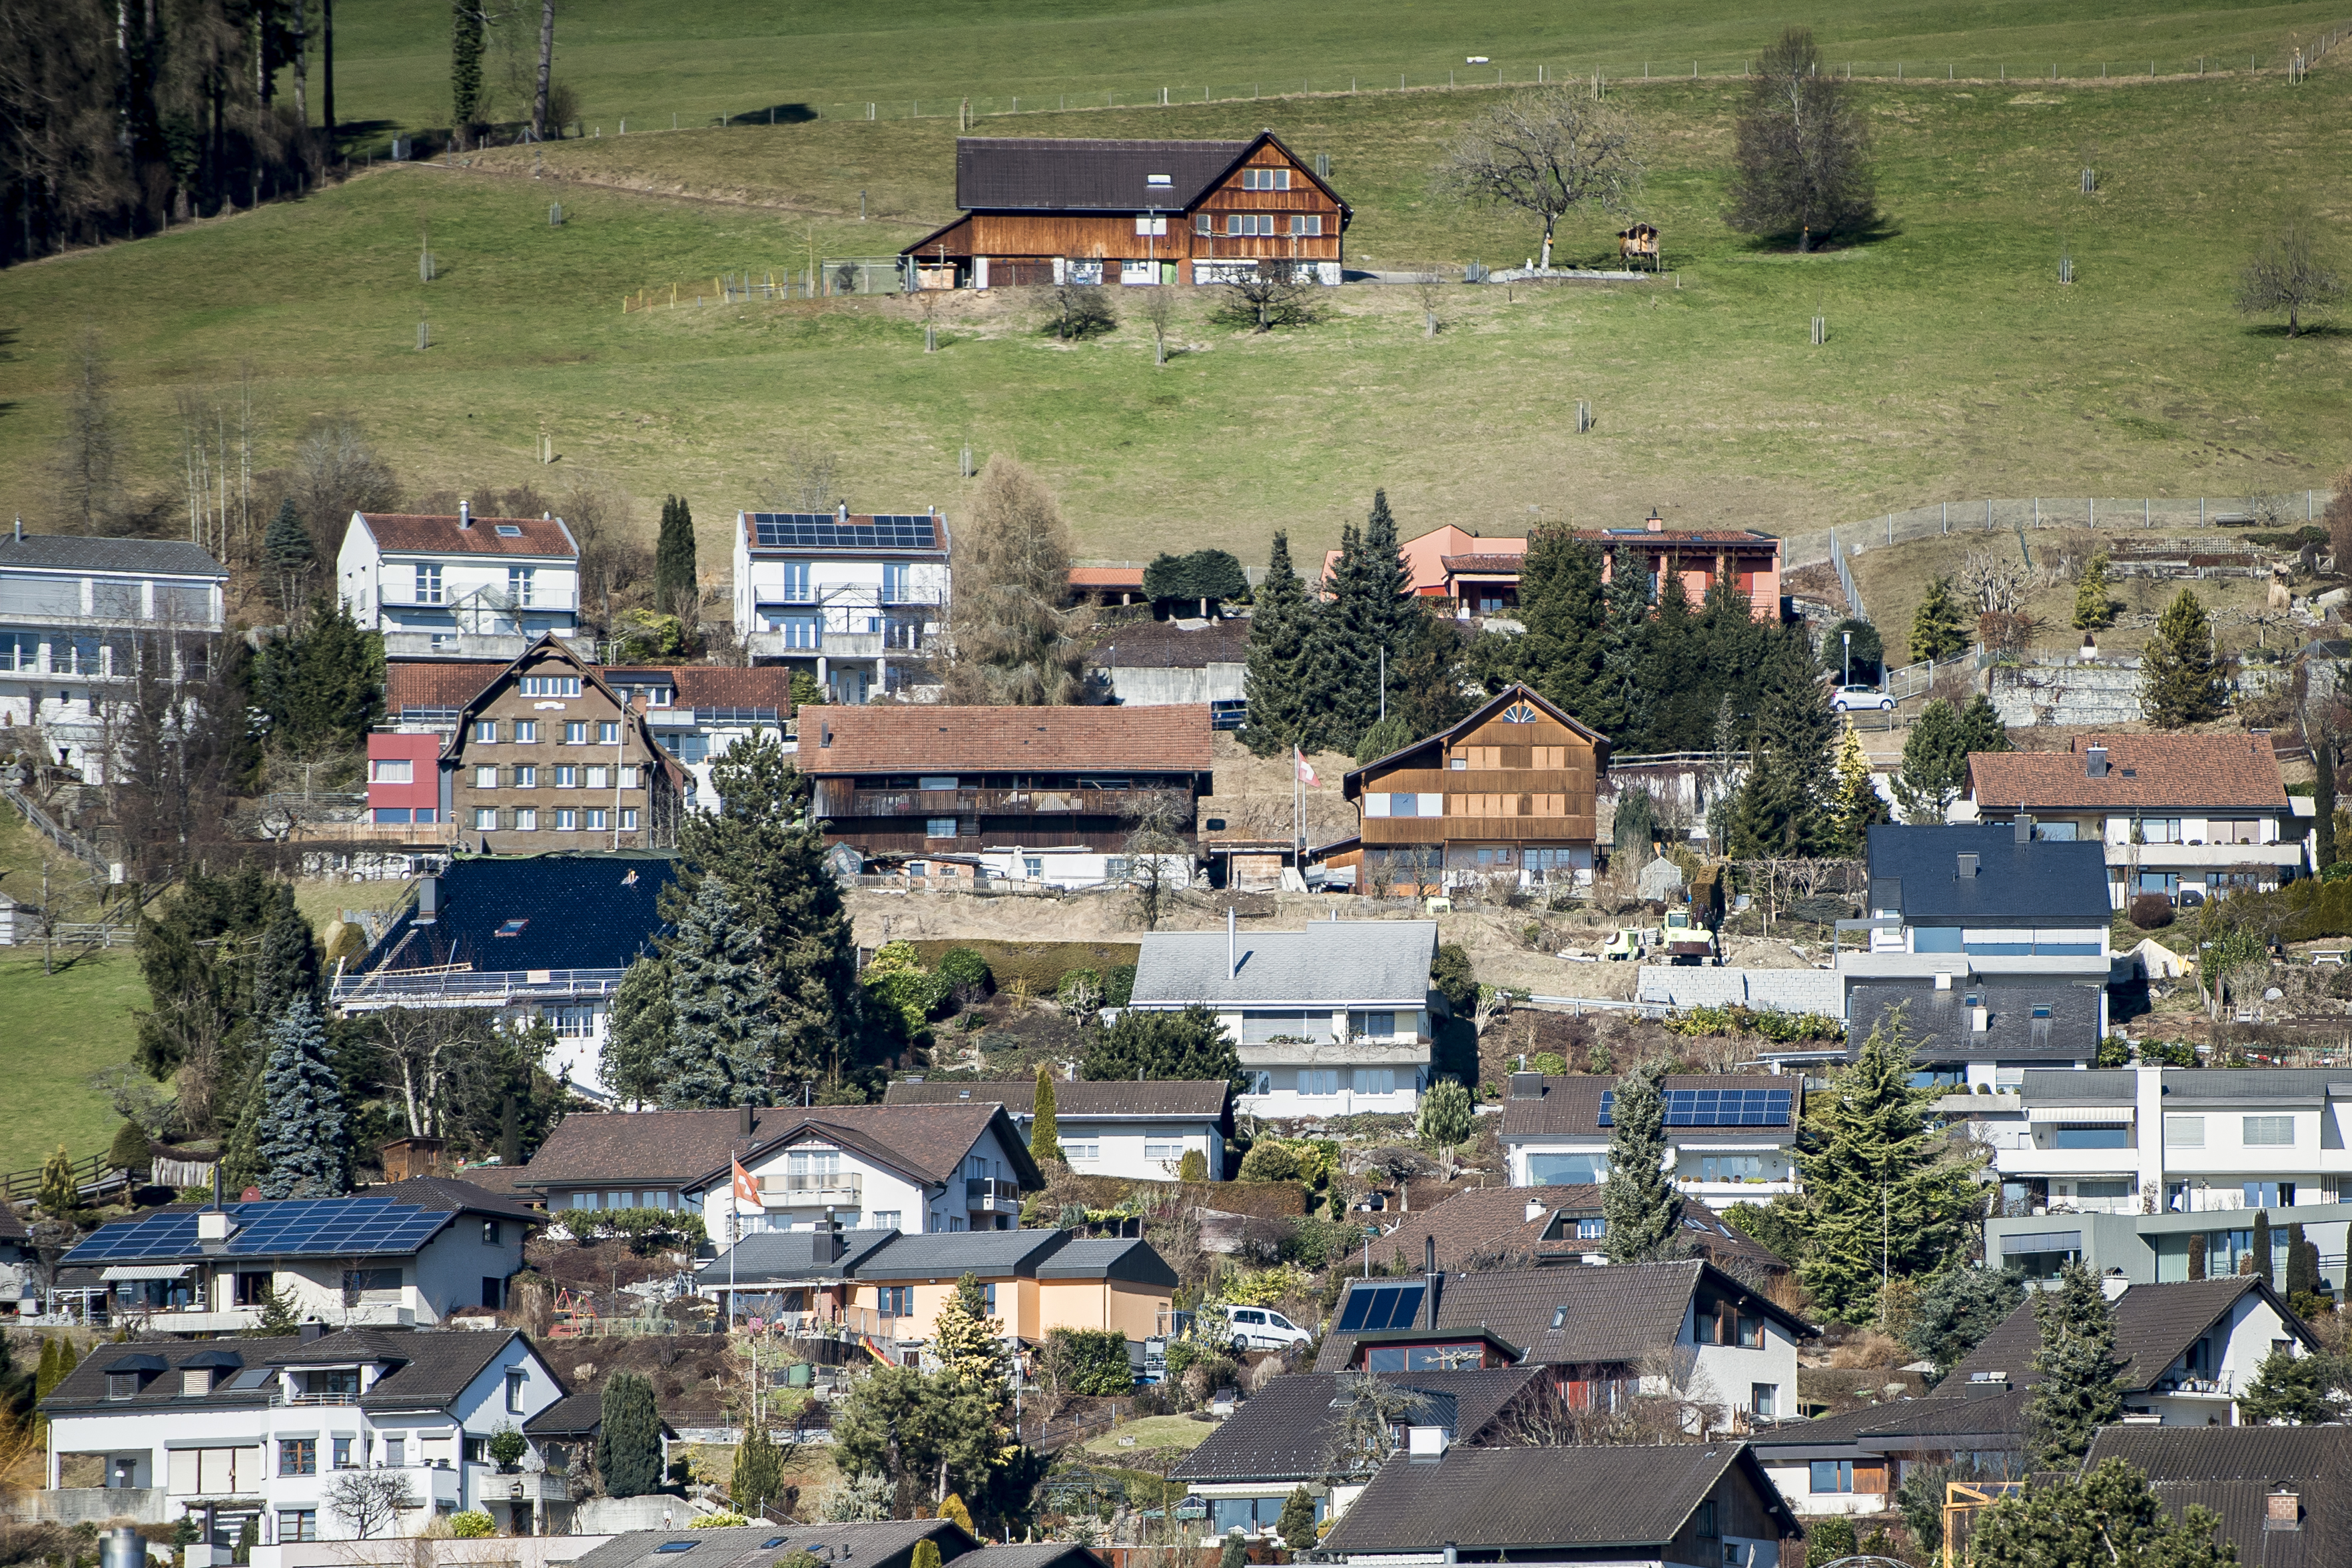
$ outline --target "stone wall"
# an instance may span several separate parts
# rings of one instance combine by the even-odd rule
[[[2137,659],[1994,668],[1989,671],[1990,700],[2004,725],[2015,728],[2045,725],[2099,725],[2135,722],[2143,717],[2140,701],[2141,675]]]
[[[1841,1018],[1844,1016],[1843,979],[1834,973],[1816,970],[1715,968],[1645,964],[1639,969],[1638,1000],[1680,1007],[1738,1005],[1791,1013],[1820,1013]]]

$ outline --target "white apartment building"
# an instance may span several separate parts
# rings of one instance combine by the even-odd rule
[[[2309,803],[2286,795],[2268,735],[2241,733],[2203,735],[2137,734],[2077,736],[2068,751],[1970,754],[1970,804],[1987,823],[2029,819],[2036,840],[2091,842],[2101,847],[2111,904],[2120,910],[2139,893],[2159,893],[2191,903],[2236,890],[2268,889],[2305,871],[2313,848]]]
[[[182,679],[198,677],[224,625],[226,573],[210,554],[194,544],[162,541],[25,534],[20,521],[13,534],[0,534],[0,725],[35,732],[46,760],[80,772],[87,784],[106,783],[111,706],[127,698],[138,658],[165,657]]]
[[[1774,1194],[1800,1190],[1793,1151],[1802,1110],[1802,1078],[1791,1075],[1673,1075],[1664,1080],[1667,1147],[1663,1164],[1680,1190],[1717,1208],[1739,1201],[1768,1202]],[[1512,1186],[1596,1185],[1606,1179],[1615,1091],[1612,1080],[1601,1077],[1517,1072],[1511,1074],[1500,1135]]]
[[[436,1520],[464,1509],[488,1511],[506,1534],[568,1533],[572,1478],[530,1440],[530,1423],[568,1392],[520,1331],[320,1331],[313,1325],[296,1336],[194,1341],[163,1339],[100,1345],[40,1403],[48,1422],[46,1508],[93,1518],[127,1517],[146,1524],[193,1521],[202,1544],[230,1549],[250,1523],[262,1547],[358,1538],[358,1519],[338,1510],[338,1482],[361,1470],[394,1481],[398,1499],[389,1528],[376,1522],[373,1535],[418,1536]],[[526,1455],[510,1471],[492,1458],[491,1439],[507,1427],[525,1435]],[[100,1486],[65,1488],[68,1459],[97,1458]]]
[[[524,1232],[542,1217],[509,1199],[451,1179],[420,1178],[332,1199],[246,1202],[198,1208],[176,1205],[101,1226],[67,1253],[60,1267],[97,1268],[108,1288],[108,1320],[177,1334],[241,1333],[259,1326],[266,1300],[274,1291],[300,1315],[337,1327],[407,1327],[437,1324],[465,1308],[503,1308],[509,1279],[523,1267]]]
[[[354,512],[336,560],[341,601],[361,627],[383,633],[387,658],[512,661],[542,637],[576,635],[580,597],[577,542],[562,519],[475,518],[463,501],[457,517]]]
[[[736,630],[752,664],[781,664],[810,672],[833,703],[861,704],[875,695],[908,689],[910,673],[926,669],[927,650],[940,631],[948,602],[950,540],[946,521],[934,508],[923,514],[851,514],[845,502],[831,513],[740,512],[731,552]]]
[[[1232,1131],[1231,1085],[1220,1080],[1087,1081],[1058,1079],[1054,1082],[1057,1137],[1063,1159],[1077,1173],[1143,1180],[1172,1180],[1187,1152],[1200,1152],[1209,1181],[1223,1179],[1225,1142]],[[1034,1143],[1036,1085],[1034,1079],[983,1081],[916,1079],[891,1082],[886,1092],[886,1106],[1002,1103],[1026,1142]]]
[[[1433,1030],[1445,1015],[1444,999],[1429,985],[1438,939],[1434,921],[1317,921],[1295,931],[1239,931],[1230,917],[1225,932],[1149,932],[1143,935],[1130,1007],[1145,1011],[1180,1011],[1198,1002],[1213,1013],[1236,1044],[1246,1088],[1239,1099],[1240,1108],[1272,1118],[1413,1110],[1429,1082]]]

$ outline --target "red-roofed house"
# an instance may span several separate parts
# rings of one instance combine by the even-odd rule
[[[510,662],[543,636],[572,637],[577,629],[579,601],[578,544],[562,519],[475,518],[463,501],[457,516],[354,512],[337,558],[338,588],[342,603],[362,628],[383,633],[386,657]]]
[[[1073,601],[1095,603],[1106,606],[1135,604],[1144,601],[1143,583],[1144,568],[1140,566],[1073,566],[1068,574]]]
[[[814,782],[816,813],[830,837],[871,854],[982,856],[1008,868],[996,873],[1031,881],[1097,881],[1123,877],[1128,839],[1148,816],[1160,815],[1168,829],[1188,843],[1181,865],[1189,872],[1197,798],[1212,787],[1210,710],[1191,704],[1131,708],[1066,707],[831,706],[809,710],[802,728],[797,766]],[[1091,863],[1048,874],[1048,855],[1072,849]]]
[[[2248,889],[2272,889],[2306,868],[2310,824],[2297,810],[2310,803],[2286,795],[2268,737],[2242,734],[2126,734],[2077,736],[2067,752],[1970,752],[1969,797],[1984,822],[2013,822],[2021,812],[2032,819],[2035,838],[2103,841],[2111,900],[2117,909],[2140,891],[2203,897]]]
[[[1717,581],[1730,581],[1749,598],[1756,619],[1778,621],[1781,594],[1780,539],[1748,530],[1669,531],[1654,511],[1641,528],[1576,531],[1576,537],[1599,550],[1603,559],[1603,581],[1611,580],[1620,563],[1646,574],[1653,599],[1666,574],[1680,577],[1687,601],[1696,608]],[[1528,541],[1521,536],[1484,536],[1448,525],[1399,545],[1412,595],[1449,601],[1457,618],[1507,616],[1514,613]],[[1337,570],[1338,551],[1326,552],[1325,581]]]

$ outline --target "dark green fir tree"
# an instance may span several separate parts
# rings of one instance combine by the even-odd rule
[[[1314,750],[1309,668],[1315,610],[1292,563],[1286,532],[1275,532],[1265,579],[1256,594],[1250,627],[1244,679],[1249,715],[1241,740],[1258,756],[1272,756],[1293,745]]]
[[[1608,1258],[1615,1264],[1657,1261],[1679,1256],[1682,1197],[1666,1173],[1664,1082],[1667,1064],[1656,1059],[1623,1076],[1614,1085],[1607,1172],[1601,1193]]]
[[[656,552],[656,608],[662,613],[678,615],[680,604],[691,604],[698,589],[696,546],[691,511],[685,499],[672,494],[665,499]]]
[[[1564,527],[1544,525],[1531,534],[1520,580],[1517,618],[1525,627],[1511,645],[1517,678],[1571,715],[1589,723],[1588,713],[1610,705],[1603,678],[1609,647],[1609,609],[1602,585],[1599,553]]]
[[[2097,1275],[2078,1262],[2063,1267],[2056,1283],[2035,1293],[2034,1312],[2040,1344],[2032,1364],[2039,1379],[2028,1394],[2025,1406],[2029,1442],[2034,1447],[2033,1468],[2072,1471],[2082,1460],[2098,1429],[2120,1420],[2123,1407],[2119,1376],[2126,1363],[2116,1355],[2115,1315]]]
[[[770,1085],[782,1054],[783,1039],[776,1019],[773,986],[761,963],[758,932],[720,878],[707,872],[668,948],[674,1023],[669,1049],[658,1068],[658,1099],[664,1109],[699,1109],[768,1103]]]
[[[1834,812],[1835,777],[1830,755],[1839,720],[1825,701],[1811,647],[1801,628],[1780,631],[1766,646],[1751,767],[1735,805],[1731,827],[1731,853],[1735,858],[1811,857],[1837,852],[1839,833]]]
[[[2196,595],[2184,586],[2163,613],[2142,654],[2142,709],[2148,721],[2161,729],[2178,729],[2220,717],[2225,706],[2226,682],[2210,616]]]

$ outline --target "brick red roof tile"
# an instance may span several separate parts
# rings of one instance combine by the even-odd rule
[[[1070,570],[1069,580],[1073,587],[1108,587],[1131,589],[1139,592],[1142,586],[1144,567],[1075,567]]]
[[[783,666],[746,668],[703,665],[680,666],[610,666],[600,670],[609,683],[618,686],[653,685],[659,677],[668,676],[674,687],[674,705],[683,708],[728,707],[764,707],[788,713],[792,706],[791,693],[792,669]]]
[[[2068,752],[1970,752],[1971,793],[1980,809],[2099,809],[2126,811],[2178,807],[2285,811],[2290,807],[2268,737],[2245,734],[2168,735],[2117,734],[2075,736]],[[2087,750],[2095,745],[2107,748],[2107,772],[2097,779],[2087,775]]]
[[[576,558],[579,548],[562,519],[470,518],[471,527],[462,529],[457,516],[385,513],[362,513],[367,525],[382,551]],[[520,530],[515,537],[501,536],[497,530],[500,524]]]
[[[505,665],[478,662],[426,661],[388,660],[385,670],[387,710],[395,717],[407,709],[457,709],[465,706],[507,672]]]
[[[1213,767],[1209,707],[1187,704],[1136,708],[881,706],[828,707],[803,731],[800,771],[814,776],[920,772],[1091,772],[1209,773]]]

